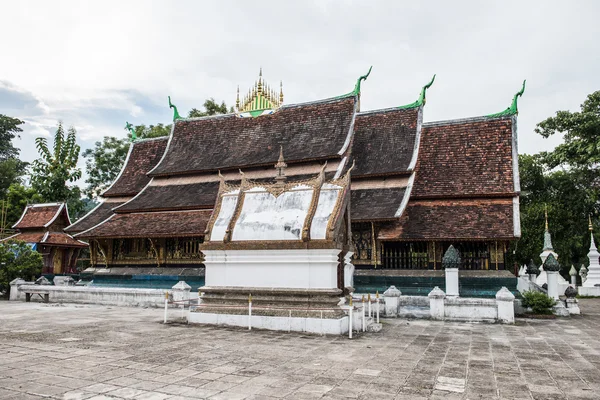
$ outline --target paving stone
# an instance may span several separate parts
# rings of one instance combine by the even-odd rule
[[[518,320],[516,325],[476,324],[420,320],[384,319],[382,332],[361,334],[351,341],[347,337],[307,335],[203,326],[161,325],[161,310],[151,309],[66,305],[60,309],[39,303],[0,303],[0,398],[29,399],[47,397],[70,399],[123,398],[166,400],[171,398],[326,399],[496,399],[595,399],[600,389],[600,300],[580,299],[583,316],[553,320]],[[85,339],[80,341],[59,340],[72,337]]]

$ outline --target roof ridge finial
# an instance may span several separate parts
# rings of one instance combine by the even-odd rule
[[[521,90],[516,93],[513,97],[511,105],[505,110],[499,113],[493,114],[488,115],[488,117],[498,117],[505,116],[518,115],[518,98],[522,96],[524,92],[526,84],[526,80],[524,80],[522,86]]]
[[[371,65],[368,71],[365,75],[360,76],[357,80],[354,90],[352,93],[355,95],[360,95],[361,83],[362,81],[367,79],[371,72],[372,68],[372,66]]]
[[[124,129],[129,131],[131,134],[131,142],[134,142],[137,138],[136,132],[132,124],[126,121],[126,124]]]
[[[171,102],[171,98],[172,97],[168,96],[169,106],[170,108],[174,109],[173,121],[175,122],[176,120],[181,119],[182,119],[178,112],[178,110],[176,106]]]
[[[426,91],[431,87],[435,80],[437,74],[434,74],[431,80],[427,84],[422,87],[419,97],[415,102],[403,106],[397,107],[400,109],[409,109],[421,106],[425,104],[426,102]]]
[[[419,99],[419,102],[424,105],[426,102],[426,91],[431,87],[435,80],[436,76],[436,74],[434,74],[430,82],[428,83],[422,88]]]
[[[283,147],[281,144],[280,148],[280,152],[277,164],[275,164],[275,168],[277,169],[277,174],[275,178],[276,184],[280,185],[284,184],[286,179],[287,179],[285,175],[285,169],[287,166],[284,159],[283,152]]]

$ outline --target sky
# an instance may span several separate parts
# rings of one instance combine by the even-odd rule
[[[105,136],[125,137],[124,123],[142,124],[171,123],[172,115],[166,98],[169,94],[183,116],[191,107],[200,108],[208,97],[234,105],[237,84],[243,94],[254,83],[262,66],[265,81],[276,87],[282,79],[286,103],[296,103],[332,97],[352,91],[357,78],[373,66],[372,73],[362,86],[361,111],[403,105],[416,101],[421,87],[436,73],[435,83],[428,92],[424,122],[486,115],[503,111],[526,78],[528,87],[519,102],[518,133],[520,154],[550,150],[562,141],[560,136],[545,139],[533,132],[536,124],[560,110],[577,111],[588,94],[600,89],[600,23],[600,2],[594,1],[331,1],[215,1],[55,1],[0,0],[0,50],[0,113],[24,120],[22,138],[14,140],[23,160],[30,161],[37,157],[33,139],[40,136],[50,137],[59,121],[76,129],[81,150],[91,147]]]

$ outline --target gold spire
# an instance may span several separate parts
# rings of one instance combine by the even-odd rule
[[[593,227],[591,219],[591,215],[588,215],[589,225],[588,225],[590,233],[591,232],[593,231]]]
[[[283,104],[284,96],[282,86],[282,81],[280,81],[280,88],[279,103],[282,104]]]
[[[548,224],[548,220],[547,205],[545,205],[545,231],[548,232],[549,230]]]
[[[260,67],[259,72],[258,80],[255,81],[254,86],[249,89],[246,97],[238,104],[236,100],[236,107],[238,112],[248,112],[262,110],[275,109],[280,107],[283,103],[282,83],[280,81],[280,86],[279,97],[276,92],[264,79],[262,71],[262,67]]]
[[[240,108],[240,99],[239,84],[237,87],[236,105],[236,109],[239,110]]]

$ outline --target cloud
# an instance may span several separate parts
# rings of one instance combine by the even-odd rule
[[[22,115],[36,115],[40,114],[47,115],[50,113],[50,108],[39,96],[6,80],[0,80],[0,109],[7,113],[18,113]]]
[[[437,79],[429,92],[424,118],[429,121],[484,115],[505,110],[524,78],[528,79],[527,89],[519,104],[519,150],[528,154],[553,148],[562,138],[542,139],[532,131],[537,123],[563,109],[576,110],[588,94],[600,87],[600,59],[596,50],[600,29],[595,17],[600,14],[599,2],[529,1],[505,1],[501,3],[475,1],[443,2],[348,1],[262,2],[261,7],[241,1],[224,4],[188,1],[160,2],[106,0],[101,2],[47,1],[9,2],[2,8],[10,17],[0,27],[0,46],[12,61],[0,63],[0,112],[27,120],[26,134],[20,144],[28,158],[36,155],[30,137],[52,133],[59,120],[78,129],[80,144],[85,150],[104,135],[125,136],[124,123],[170,123],[172,114],[167,105],[168,94],[183,114],[211,96],[232,106],[238,83],[243,94],[253,83],[262,65],[265,77],[273,86],[283,80],[286,103],[295,103],[334,96],[351,91],[357,78],[373,65],[373,72],[363,87],[361,103],[363,110],[406,104],[416,100],[421,87],[437,72]]]

